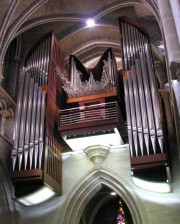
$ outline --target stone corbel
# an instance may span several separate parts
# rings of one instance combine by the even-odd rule
[[[84,149],[84,151],[88,158],[93,162],[96,169],[100,169],[101,166],[103,162],[106,158],[110,150],[110,146],[100,145],[94,145],[90,146]]]
[[[176,80],[180,82],[180,60],[176,61],[172,61],[170,65],[171,76],[172,80]]]

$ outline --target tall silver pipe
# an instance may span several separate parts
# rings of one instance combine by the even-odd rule
[[[48,82],[48,77],[49,63],[50,58],[51,44],[51,40],[50,36],[47,40],[47,52],[46,57],[47,55],[46,60],[46,82],[45,82],[47,86]]]
[[[41,50],[41,45],[39,45],[37,49],[38,53],[37,60],[37,71],[38,81],[39,87],[41,85],[41,81],[40,72],[40,64]]]
[[[145,43],[146,39],[145,39],[144,35],[141,34],[141,42],[143,47],[142,50],[140,57],[141,57],[140,61],[141,61],[142,72],[143,76],[144,86],[146,100],[146,104],[148,116],[148,121],[150,133],[151,142],[153,147],[154,154],[156,154],[156,147],[155,128],[154,117],[152,104],[152,100],[151,96],[149,80],[148,78],[149,74],[148,72],[146,60],[142,58],[146,58],[145,55]]]
[[[24,147],[27,148],[28,148],[29,144],[30,136],[30,126],[31,122],[32,110],[33,97],[34,85],[34,78],[31,78],[30,80],[29,95],[28,99],[27,112],[26,125],[25,132],[25,136]]]
[[[25,125],[25,133],[24,150],[24,168],[26,171],[27,164],[29,143],[30,139],[30,127],[31,123],[32,107],[33,92],[34,88],[34,78],[31,78],[30,80],[30,84],[28,97],[27,106],[27,115]]]
[[[74,64],[74,60],[72,56],[71,59],[71,84],[73,87],[73,78]]]
[[[127,59],[128,63],[126,64],[128,64],[128,68],[126,69],[130,70],[131,64],[131,57],[130,50],[129,37],[128,28],[126,24],[124,27],[124,31],[125,35],[126,45],[125,44],[127,55]]]
[[[41,77],[41,86],[44,85],[44,73],[43,69],[44,65],[44,40],[41,44],[41,54],[40,63]]]
[[[140,108],[142,113],[141,112],[142,119],[142,123],[143,131],[144,135],[148,135],[149,133],[148,123],[147,116],[147,110],[145,102],[144,90],[143,85],[142,74],[141,70],[140,61],[141,60],[137,59],[136,58],[135,63],[137,74],[138,91],[139,95]],[[141,135],[139,135],[140,139],[140,142],[141,146],[143,145],[142,140],[143,140]],[[146,145],[147,149],[147,154],[149,154],[149,145],[150,144]],[[147,140],[147,137],[146,138]]]
[[[150,86],[151,92],[153,105],[154,115],[155,123],[156,127],[156,131],[159,144],[161,152],[163,153],[164,151],[163,138],[162,121],[162,112],[160,106],[160,100],[157,85],[157,83],[155,79],[155,74],[154,70],[151,56],[150,47],[148,41],[147,42],[145,45],[145,49],[147,61],[148,70],[150,75],[149,74]]]
[[[129,48],[131,61],[131,65],[133,65],[134,61],[134,57],[133,46],[133,41],[132,37],[131,26],[127,24],[128,37],[129,41]],[[130,68],[131,70],[131,67]]]
[[[130,106],[131,113],[132,125],[132,130],[135,131],[136,131],[136,117],[135,106],[133,90],[132,76],[132,72],[131,70],[127,73],[129,74],[128,77],[129,94]]]
[[[19,140],[18,151],[18,156],[19,166],[19,170],[21,169],[22,163],[23,154],[24,146],[25,129],[26,116],[27,112],[27,103],[29,90],[30,74],[28,73],[26,73],[25,79],[26,77],[24,91],[24,95],[22,103],[22,105],[21,119],[20,128]]]
[[[41,60],[42,56],[42,44],[40,44],[39,47],[39,54],[38,63],[38,67],[39,81],[39,86],[43,85],[42,84],[42,75],[41,68],[42,64]]]
[[[112,69],[111,58],[111,54],[112,53],[108,52],[108,71],[110,80],[112,80]]]
[[[42,85],[45,85],[45,65],[46,61],[45,60],[46,56],[45,55],[46,51],[45,46],[46,48],[46,40],[44,40],[42,44],[43,46],[42,45],[43,50],[42,57],[42,77],[43,75],[42,80]]]
[[[143,133],[142,122],[142,115],[140,107],[140,103],[139,96],[137,80],[137,75],[136,73],[135,66],[133,66],[131,67],[132,77],[133,86],[134,98],[135,105],[136,117],[137,131],[139,138],[141,153],[143,156],[143,138],[142,131]],[[138,145],[137,146],[138,148]]]
[[[123,43],[122,41],[123,46],[121,46],[121,48],[123,52],[122,51],[124,59],[124,64],[125,68],[123,69],[127,70],[128,66],[127,51],[126,44],[125,31],[124,26],[126,25],[122,22],[121,21],[122,33]]]
[[[45,108],[46,92],[44,91],[43,90],[42,95],[41,107],[40,118],[40,126],[39,141],[39,158],[38,165],[39,163],[39,168],[41,168],[42,160],[43,149],[44,141],[44,125],[45,119],[44,121],[45,115]]]
[[[151,135],[155,134],[155,129],[153,113],[152,108],[152,104],[150,92],[149,87],[148,76],[147,72],[146,63],[145,59],[141,57],[140,61],[141,65],[142,71],[143,80],[144,88],[146,103],[147,112],[148,116],[148,120],[150,132]]]
[[[36,170],[38,157],[39,146],[38,148],[39,144],[38,145],[39,141],[40,127],[40,120],[41,104],[42,95],[42,91],[39,87],[38,91],[37,102],[36,120],[35,129],[35,142],[34,140],[35,145],[34,158],[34,167]]]
[[[13,171],[15,170],[17,155],[18,144],[20,128],[21,113],[22,107],[23,94],[24,90],[25,73],[25,69],[23,68],[21,71],[21,82],[20,84],[21,88],[19,90],[17,102],[16,112],[15,117],[14,132],[13,137],[13,141],[12,158],[12,167]]]
[[[128,81],[126,75],[124,75],[123,78],[124,87],[125,95],[126,108],[127,124],[128,134],[129,140],[129,144],[131,155],[131,157],[134,157],[133,149],[132,134],[131,119],[130,105],[129,96],[128,85]]]
[[[30,163],[30,170],[32,167],[32,161],[33,157],[32,159],[34,153],[34,149],[35,133],[35,125],[36,117],[37,101],[38,85],[38,83],[35,83],[34,90],[33,98],[32,111],[31,125],[30,140],[30,157],[29,155]]]
[[[128,79],[129,88],[129,92],[130,108],[131,114],[132,126],[133,136],[135,148],[136,153],[136,157],[138,154],[138,150],[137,135],[137,126],[136,119],[137,121],[136,115],[135,106],[134,91],[132,77],[132,70],[131,70],[127,73],[129,74]]]
[[[135,66],[131,66],[131,74],[133,75],[131,75],[133,86],[134,100],[136,115],[136,120],[138,131],[138,132],[142,132],[142,124],[141,113],[140,106],[139,95],[138,91],[137,76],[135,68]]]
[[[43,69],[44,79],[44,85],[46,85],[46,78],[47,74],[46,70],[47,58],[47,40],[49,39],[45,39],[44,44],[44,65]]]
[[[155,80],[155,75],[152,61],[151,56],[150,49],[149,51],[149,46],[148,41],[145,45],[145,49],[147,61],[148,70],[149,74],[150,86],[152,96],[153,106],[154,114],[156,115],[155,117],[155,121],[157,132],[158,134],[162,135],[162,115],[160,109],[160,103],[159,94],[157,88],[157,82]]]
[[[72,78],[73,82],[73,87],[75,85],[76,71],[76,62],[74,60],[73,67],[73,76]]]
[[[150,134],[151,139],[153,148],[154,154],[156,153],[156,148],[154,148],[155,144],[154,143],[154,137],[152,136],[155,136],[155,127],[153,114],[152,107],[152,103],[149,89],[149,85],[148,80],[147,73],[145,65],[146,61],[142,58],[140,59],[141,63],[143,78],[144,87],[146,103],[147,112],[148,118],[148,122]]]

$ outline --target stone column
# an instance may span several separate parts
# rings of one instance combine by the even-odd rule
[[[170,0],[171,10],[172,8],[173,17],[174,19],[177,32],[179,41],[180,43],[180,25],[179,27],[180,21],[180,0]]]
[[[159,14],[161,19],[162,25],[163,30],[166,43],[167,53],[168,53],[167,57],[168,57],[169,64],[174,61],[180,60],[180,46],[179,42],[175,25],[173,15],[171,10],[170,1],[168,0],[158,0]]]
[[[171,140],[174,138],[174,131],[173,120],[170,108],[170,104],[169,99],[170,101],[169,92],[167,90],[163,89],[159,89],[160,97],[162,98],[164,105],[165,112],[166,118],[167,127],[168,131],[168,139]]]
[[[170,0],[157,0],[158,3],[159,13],[162,25],[164,37],[165,39],[167,54],[167,59],[168,63],[167,67],[168,71],[168,78],[170,90],[171,101],[171,105],[173,109],[174,119],[178,145],[179,149],[179,155],[180,153],[180,129],[179,131],[180,125],[180,115],[177,110],[177,105],[180,103],[178,102],[180,99],[174,98],[174,94],[176,94],[173,90],[172,86],[173,82],[173,80],[178,80],[178,76],[180,69],[179,70],[180,67],[175,65],[179,65],[180,61],[180,45],[177,33],[173,16],[171,8]]]

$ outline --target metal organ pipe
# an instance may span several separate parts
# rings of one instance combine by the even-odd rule
[[[19,170],[21,169],[23,154],[24,144],[25,130],[25,126],[27,110],[28,91],[29,91],[30,74],[28,73],[26,73],[26,77],[24,78],[26,78],[25,82],[24,95],[22,105],[21,120],[20,127],[20,131],[18,147],[18,154],[19,166]]]
[[[34,142],[35,146],[34,157],[34,166],[35,170],[37,166],[38,152],[38,148],[39,144],[38,146],[39,139],[40,123],[40,115],[41,109],[40,111],[41,107],[41,103],[42,91],[39,87],[38,92],[37,103],[36,107],[37,105],[36,116],[35,132],[35,137]]]
[[[128,85],[128,81],[127,74],[124,74],[123,79],[124,86],[125,96],[126,105],[127,117],[127,125],[128,133],[129,143],[131,155],[132,158],[134,156],[134,152],[133,152],[134,150],[132,136],[132,132],[131,117],[130,108],[129,93],[128,88],[129,90]]]
[[[124,78],[124,82],[126,105],[127,121],[128,125],[129,139],[130,144],[131,156],[134,156],[132,149],[134,144],[135,148],[136,156],[150,154],[155,154],[159,153],[157,146],[157,140],[158,140],[160,149],[162,154],[164,152],[163,147],[163,137],[162,120],[162,116],[155,77],[149,40],[144,33],[139,30],[140,29],[122,19],[120,22],[120,27],[122,39],[123,69],[125,70],[123,80]],[[146,146],[144,149],[144,142]]]
[[[41,168],[42,160],[43,147],[44,131],[44,124],[45,120],[44,122],[45,114],[45,108],[46,92],[44,91],[42,91],[42,98],[41,102],[40,115],[40,124],[39,139],[39,159],[38,164],[40,169]]]
[[[45,183],[53,188],[56,192],[60,193],[61,189],[61,173],[57,169],[61,165],[60,152],[60,144],[56,142],[57,122],[57,116],[58,112],[56,95],[58,92],[54,68],[54,63],[61,67],[62,60],[59,62],[61,52],[56,39],[53,34],[49,34],[36,48],[32,49],[33,51],[26,61],[26,67],[21,79],[21,87],[19,92],[16,113],[14,133],[14,139],[12,153],[12,168],[13,172],[11,178],[17,188],[27,180],[33,183],[36,182],[34,186]],[[48,84],[48,88],[55,87],[55,91],[48,91],[47,98],[46,102],[46,91],[43,89],[47,89],[44,85]],[[21,175],[21,181],[18,180]],[[52,69],[49,72],[48,69]],[[47,80],[49,75],[49,81]],[[51,61],[50,58],[50,53],[51,55]]]
[[[17,155],[18,144],[19,138],[20,126],[21,114],[23,98],[24,85],[25,77],[25,69],[23,69],[22,72],[21,77],[21,81],[20,83],[21,87],[18,95],[17,106],[15,117],[15,123],[14,130],[13,141],[12,158],[12,167],[13,171],[15,170]]]
[[[27,167],[28,154],[29,154],[28,150],[29,146],[30,134],[30,126],[31,122],[32,108],[33,93],[34,87],[34,80],[32,77],[30,81],[29,93],[28,100],[27,111],[26,124],[25,133],[24,150],[24,167],[25,171]]]

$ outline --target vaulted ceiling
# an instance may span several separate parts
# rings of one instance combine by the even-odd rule
[[[7,29],[4,35],[4,46],[8,45],[13,38],[20,35],[22,49],[21,56],[23,59],[31,47],[37,40],[50,31],[53,31],[57,37],[64,52],[65,58],[68,61],[69,54],[75,54],[84,64],[91,60],[100,56],[108,47],[112,47],[117,58],[121,56],[120,43],[118,17],[125,16],[135,20],[144,26],[148,33],[153,43],[158,46],[162,38],[158,22],[158,17],[156,1],[144,0],[93,0],[78,0],[74,1],[70,0],[38,0],[40,1],[32,0],[25,1],[23,0],[10,1],[1,0],[1,5],[7,8],[11,9],[11,14],[4,23]],[[86,26],[86,20],[89,18],[94,18],[96,25],[91,28]]]

